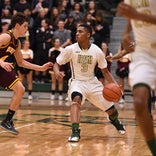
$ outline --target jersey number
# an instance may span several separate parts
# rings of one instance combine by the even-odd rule
[[[88,65],[87,64],[83,64],[81,65],[82,69],[81,67],[81,72],[87,72],[88,70]]]

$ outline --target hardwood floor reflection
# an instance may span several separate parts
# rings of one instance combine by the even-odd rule
[[[56,101],[52,102],[48,100],[42,100],[32,101],[31,106],[28,106],[28,101],[23,99],[20,109],[16,113],[14,120],[16,129],[21,133],[17,136],[13,135],[0,129],[0,155],[15,156],[140,156],[149,156],[151,155],[146,145],[135,120],[132,103],[126,104],[124,109],[120,109],[118,105],[116,106],[119,108],[120,118],[126,128],[126,135],[120,135],[111,124],[107,121],[106,114],[89,104],[81,109],[81,137],[80,142],[76,143],[68,143],[67,139],[71,133],[69,110],[70,109],[69,104],[65,103],[64,101],[60,102]],[[2,104],[6,103],[6,105],[3,105],[0,111],[0,119],[2,120],[7,111],[8,107],[8,101],[4,100],[5,101],[1,100]],[[154,126],[156,126],[155,117],[155,110],[153,110],[154,122]]]

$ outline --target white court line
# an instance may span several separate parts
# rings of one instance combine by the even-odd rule
[[[15,128],[17,129],[21,129],[22,128],[31,126],[36,124],[37,123],[33,123],[25,125],[17,127]],[[2,133],[9,132],[4,130],[2,131],[0,131],[0,135]]]

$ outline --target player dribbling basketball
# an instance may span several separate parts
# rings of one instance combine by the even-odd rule
[[[90,26],[85,24],[82,24],[78,26],[76,35],[77,43],[75,43],[71,45],[66,47],[62,53],[57,57],[57,61],[54,65],[54,71],[56,75],[57,79],[62,79],[64,75],[59,71],[59,66],[67,63],[70,62],[71,67],[72,77],[69,82],[69,89],[68,93],[71,104],[71,111],[72,133],[68,140],[70,142],[78,142],[80,138],[80,131],[79,127],[80,119],[80,111],[81,105],[83,105],[86,99],[88,100],[97,107],[106,112],[109,116],[110,121],[122,135],[126,132],[123,126],[120,122],[118,118],[118,112],[115,107],[113,102],[110,102],[104,99],[102,95],[103,86],[101,82],[95,77],[94,72],[94,70],[97,63],[99,68],[101,68],[103,74],[107,81],[107,82],[112,83],[116,83],[116,82],[111,74],[108,70],[107,67],[107,63],[104,55],[100,48],[95,45],[90,43],[90,39],[92,32],[92,30]]]

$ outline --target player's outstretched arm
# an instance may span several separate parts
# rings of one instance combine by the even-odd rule
[[[16,61],[18,65],[18,66],[23,67],[25,68],[34,70],[39,71],[44,71],[50,68],[52,68],[53,64],[52,62],[48,62],[43,65],[42,66],[38,65],[28,62],[25,60],[23,58],[22,54],[20,50],[21,46],[20,42],[18,47],[18,49],[17,47],[15,54],[14,52],[15,59],[16,57]]]
[[[156,24],[156,15],[147,14],[139,12],[133,7],[132,6],[127,4],[123,2],[121,2],[118,6],[117,10],[118,14],[125,17],[129,19],[139,20],[154,24]]]
[[[129,53],[130,52],[128,52],[125,50],[121,50],[121,51],[117,53],[112,56],[108,56],[107,55],[106,60],[110,61],[115,60],[121,59],[120,58]]]

